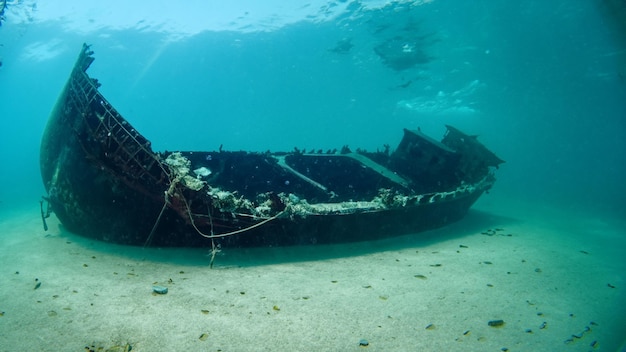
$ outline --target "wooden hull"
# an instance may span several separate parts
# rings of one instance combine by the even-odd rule
[[[280,153],[256,153],[227,151],[158,153],[152,151],[149,141],[137,132],[98,91],[99,83],[85,73],[93,59],[89,47],[84,45],[71,75],[50,116],[41,145],[41,173],[51,207],[66,228],[75,233],[105,241],[133,245],[174,246],[219,246],[232,247],[300,245],[370,240],[436,228],[461,219],[481,194],[490,188],[495,180],[492,170],[502,162],[475,139],[449,126],[442,142],[437,142],[416,131],[405,130],[405,136],[396,151],[352,152],[346,146],[339,151],[295,151]]]

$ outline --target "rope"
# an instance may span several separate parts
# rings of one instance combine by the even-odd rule
[[[166,208],[169,201],[168,199],[169,197],[167,192],[165,192],[165,201],[163,206],[157,218],[149,235],[147,239],[144,244],[144,248],[148,246],[150,243],[153,235],[159,223],[163,213]]]
[[[261,226],[277,218],[283,214],[284,210],[271,217],[264,220],[258,223],[242,229],[226,233],[219,234],[215,235],[215,234],[208,235],[199,230],[195,224],[190,208],[185,198],[182,197],[186,207],[190,221],[195,230],[202,236],[209,239],[222,238],[234,235],[248,231]],[[211,222],[212,224],[212,217]]]
[[[180,177],[176,177],[175,179],[171,181],[168,190],[164,192],[164,204],[157,218],[149,235],[144,244],[144,248],[148,246],[149,245],[158,225],[163,214],[169,202],[170,195],[178,182],[180,181]]]

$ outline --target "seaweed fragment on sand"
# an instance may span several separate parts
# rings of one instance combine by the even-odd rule
[[[504,320],[500,319],[495,319],[497,320],[492,320],[488,321],[488,326],[495,327],[500,327],[504,326],[505,323]]]

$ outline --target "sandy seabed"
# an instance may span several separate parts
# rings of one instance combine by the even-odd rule
[[[278,351],[626,351],[626,227],[623,220],[579,212],[571,213],[530,204],[504,205],[487,195],[459,222],[442,229],[380,241],[341,245],[240,250],[226,249],[219,253],[211,270],[207,250],[143,248],[112,245],[77,236],[64,230],[54,216],[48,220],[50,230],[44,233],[37,203],[26,209],[11,209],[3,202],[0,213],[0,351]],[[153,285],[166,286],[169,293],[161,295],[152,292]],[[504,320],[500,327],[488,326],[492,320]]]

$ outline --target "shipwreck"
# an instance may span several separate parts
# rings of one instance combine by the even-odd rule
[[[40,167],[49,206],[66,229],[80,235],[114,243],[149,246],[228,247],[304,245],[370,240],[418,232],[443,226],[461,219],[476,200],[495,183],[494,170],[503,162],[476,139],[449,125],[440,143],[417,130],[406,130],[397,148],[373,152],[344,148],[324,151],[254,152],[225,150],[158,152],[152,150],[150,141],[139,133],[98,90],[100,83],[85,72],[94,60],[90,47],[84,44],[69,78],[49,118],[41,144]]]

